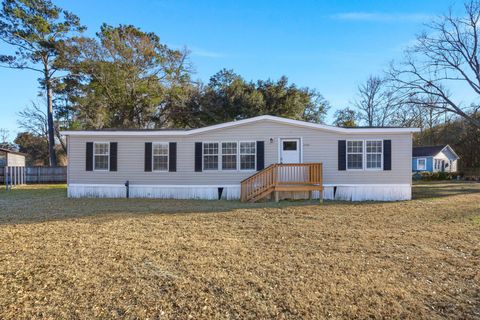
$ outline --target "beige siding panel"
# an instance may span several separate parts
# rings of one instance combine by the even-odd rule
[[[12,153],[8,153],[7,157],[8,161],[8,166],[25,166],[25,156],[17,154]]]
[[[246,124],[241,126],[220,129],[191,136],[177,137],[173,136],[151,137],[146,131],[144,136],[128,137],[111,136],[93,137],[69,136],[69,184],[122,184],[128,179],[131,184],[146,185],[235,185],[254,173],[250,171],[214,171],[194,172],[194,143],[210,141],[226,142],[231,141],[265,141],[265,165],[277,163],[279,155],[279,147],[278,143],[280,138],[301,138],[303,143],[303,162],[322,162],[324,166],[324,184],[411,184],[411,161],[412,139],[410,133],[387,134],[355,134],[354,132],[347,134],[336,133],[320,129],[307,128],[265,120],[260,122]],[[392,139],[392,171],[337,171],[337,141],[349,139]],[[177,172],[144,172],[144,142],[177,142]],[[86,143],[95,141],[118,142],[118,172],[85,172]]]

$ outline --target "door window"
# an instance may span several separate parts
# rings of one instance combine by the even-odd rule
[[[283,141],[283,150],[286,151],[296,151],[297,149],[297,141]]]

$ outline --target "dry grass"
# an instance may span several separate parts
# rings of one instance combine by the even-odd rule
[[[321,206],[311,202],[282,202],[278,204],[243,205],[237,202],[144,200],[66,199],[64,186],[41,187],[0,193],[0,319],[45,319],[145,319],[230,318],[237,319],[368,318],[480,318],[480,184],[416,184],[416,200],[396,203],[348,203],[328,202]]]

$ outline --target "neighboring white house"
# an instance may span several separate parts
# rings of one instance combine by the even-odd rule
[[[68,141],[68,196],[73,197],[126,197],[125,185],[128,180],[130,197],[174,198],[181,199],[239,199],[241,181],[275,163],[323,163],[324,199],[359,200],[403,200],[411,198],[411,165],[412,133],[420,130],[413,128],[342,128],[270,116],[259,116],[252,118],[197,129],[183,130],[111,130],[63,131]]]
[[[417,172],[456,172],[458,169],[458,163],[459,157],[449,145],[440,145],[438,146],[423,146],[413,147],[412,152],[412,171]]]

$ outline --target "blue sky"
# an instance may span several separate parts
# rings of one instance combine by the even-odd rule
[[[277,79],[283,74],[299,86],[306,86],[317,89],[332,105],[329,121],[335,109],[344,107],[354,100],[357,86],[371,74],[377,74],[386,68],[391,60],[400,58],[403,50],[424,29],[423,24],[439,14],[446,12],[451,5],[455,11],[461,12],[462,2],[432,0],[334,1],[232,1],[114,0],[53,0],[56,4],[77,14],[88,29],[86,35],[93,35],[103,22],[113,25],[132,24],[144,30],[157,33],[163,42],[174,47],[188,47],[191,51],[190,59],[196,69],[195,77],[206,82],[211,75],[223,68],[233,69],[247,80],[266,79]],[[27,71],[0,69],[0,128],[9,129],[12,139],[20,129],[16,127],[17,113],[33,100],[37,100],[37,74]],[[1,43],[0,52],[7,52],[6,45]]]

